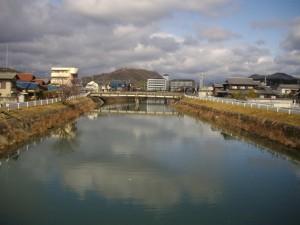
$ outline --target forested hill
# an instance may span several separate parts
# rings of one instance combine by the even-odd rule
[[[161,78],[163,77],[158,73],[157,72],[140,69],[127,68],[123,68],[110,73],[106,73],[90,76],[82,77],[82,82],[84,86],[89,82],[93,80],[94,81],[99,84],[106,84],[113,80],[123,80],[129,82],[135,86],[144,86],[148,80],[146,79]]]
[[[277,86],[280,84],[297,84],[299,81],[299,79],[290,75],[283,73],[274,73],[274,74],[266,76],[267,84],[270,86]],[[248,78],[252,78],[255,80],[263,82],[265,79],[265,75],[261,75],[255,74],[253,75],[252,75]]]

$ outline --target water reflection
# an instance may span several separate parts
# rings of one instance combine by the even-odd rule
[[[74,122],[70,123],[59,128],[55,130],[51,133],[51,137],[56,140],[54,144],[53,145],[53,150],[57,152],[57,154],[61,155],[68,154],[74,151],[79,145],[78,139],[79,133],[76,124],[75,120]]]
[[[179,204],[184,192],[190,200],[200,202],[200,201],[212,204],[217,202],[221,199],[222,190],[218,182],[212,181],[206,177],[200,177],[197,179],[191,175],[184,175],[178,176],[173,174],[168,171],[157,171],[152,167],[137,168],[127,165],[135,163],[131,161],[129,162],[125,161],[123,162],[118,162],[118,166],[113,166],[109,163],[80,164],[75,168],[68,168],[64,170],[61,177],[63,185],[67,186],[77,193],[80,199],[84,199],[87,192],[92,191],[109,200],[113,200],[126,199],[141,204],[150,208],[161,209]]]
[[[95,212],[92,216],[99,219],[99,211],[109,212],[111,221],[120,214],[124,208],[128,209],[130,219],[135,217],[137,211],[141,214],[151,212],[156,215],[169,214],[170,218],[175,218],[178,214],[186,215],[185,219],[195,219],[190,224],[198,224],[202,217],[212,221],[218,216],[217,222],[207,224],[224,224],[224,213],[236,219],[236,224],[247,219],[245,215],[259,215],[263,218],[271,218],[264,210],[279,211],[278,207],[290,206],[289,213],[281,210],[283,219],[296,218],[293,214],[299,207],[300,198],[299,189],[300,174],[298,165],[275,157],[263,148],[249,141],[241,141],[241,137],[230,131],[209,124],[185,115],[180,116],[112,114],[93,112],[49,134],[48,137],[28,144],[20,149],[18,159],[6,162],[4,157],[1,161],[0,180],[5,182],[0,183],[1,202],[7,203],[0,207],[0,217],[11,215],[11,211],[24,216],[41,215],[42,219],[50,217],[59,206],[62,212],[78,212],[78,218],[82,210],[86,209],[86,218],[90,216],[91,211]],[[256,224],[251,217],[247,224]],[[106,220],[103,224],[117,224]],[[124,221],[130,225],[133,221]],[[18,204],[10,204],[12,200]],[[172,222],[163,224],[177,224]]]
[[[175,110],[175,108],[168,107],[167,105],[163,104],[140,104],[139,103],[138,108],[136,104],[122,104],[118,105],[110,105],[102,107],[96,110],[95,109],[93,113],[101,113],[102,116],[105,112],[110,114],[114,113],[121,114],[139,114],[146,115],[144,114],[151,115],[176,115],[180,114]],[[89,117],[93,119],[95,115],[95,114]]]
[[[221,180],[212,180],[201,168],[199,156],[193,160],[181,161],[186,157],[182,149],[196,152],[200,146],[190,146],[190,141],[201,133],[205,134],[207,127],[198,127],[197,131],[190,129],[183,134],[180,128],[189,126],[196,121],[187,117],[184,121],[160,116],[153,120],[152,116],[129,117],[124,120],[123,116],[108,116],[106,119],[99,118],[90,123],[86,124],[81,127],[83,135],[80,142],[85,150],[81,154],[81,162],[69,167],[64,167],[61,173],[61,180],[62,184],[77,193],[80,199],[85,199],[85,195],[91,191],[95,192],[100,196],[110,200],[125,199],[139,203],[149,207],[163,208],[178,204],[184,195],[193,201],[202,201],[212,204],[220,200],[222,189]],[[210,171],[216,175],[220,173],[215,167]],[[213,141],[214,135],[205,136]],[[194,173],[198,174],[195,179]]]

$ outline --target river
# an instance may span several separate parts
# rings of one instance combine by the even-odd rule
[[[300,165],[298,161],[270,149],[217,129],[202,121],[179,113],[164,105],[140,105],[139,110],[128,105],[117,109],[109,108],[111,112],[95,111],[51,132],[46,136],[33,140],[18,148],[10,156],[0,159],[0,225],[21,224],[45,225],[62,224],[66,225],[93,224],[113,225],[118,224],[160,224],[164,225],[233,224],[265,224],[280,225],[285,224],[294,225],[299,224],[300,198]],[[161,116],[159,112],[165,112]]]

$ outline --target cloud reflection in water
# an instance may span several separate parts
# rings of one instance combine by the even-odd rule
[[[176,117],[158,117],[154,119],[153,116],[130,117],[117,116],[113,117],[102,117],[92,123],[85,119],[82,130],[88,129],[88,132],[82,131],[82,137],[85,141],[84,150],[80,152],[85,161],[69,167],[64,167],[60,174],[62,184],[78,194],[79,199],[85,199],[86,193],[91,191],[104,198],[111,200],[126,199],[149,207],[164,208],[176,205],[185,196],[196,202],[201,201],[212,204],[220,200],[222,193],[220,181],[212,180],[205,172],[203,158],[201,161],[201,151],[206,151],[202,144],[194,141],[200,134],[206,137],[206,142],[214,138],[214,133],[205,125],[195,126],[195,120],[186,118],[184,120]],[[216,176],[219,172],[217,168],[211,168],[211,172]],[[94,138],[87,137],[90,132]],[[93,158],[91,163],[87,158]],[[215,158],[212,151],[211,157]]]

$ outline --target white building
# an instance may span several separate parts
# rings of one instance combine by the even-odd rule
[[[99,86],[96,82],[92,81],[88,83],[85,88],[86,88],[87,91],[95,92],[99,92]]]
[[[51,75],[51,84],[57,86],[65,85],[69,86],[73,85],[78,77],[78,68],[68,67],[52,67],[51,70],[52,70]]]
[[[167,91],[169,87],[169,80],[167,76],[164,76],[164,78],[158,79],[148,79],[147,82],[147,90],[150,91]]]

